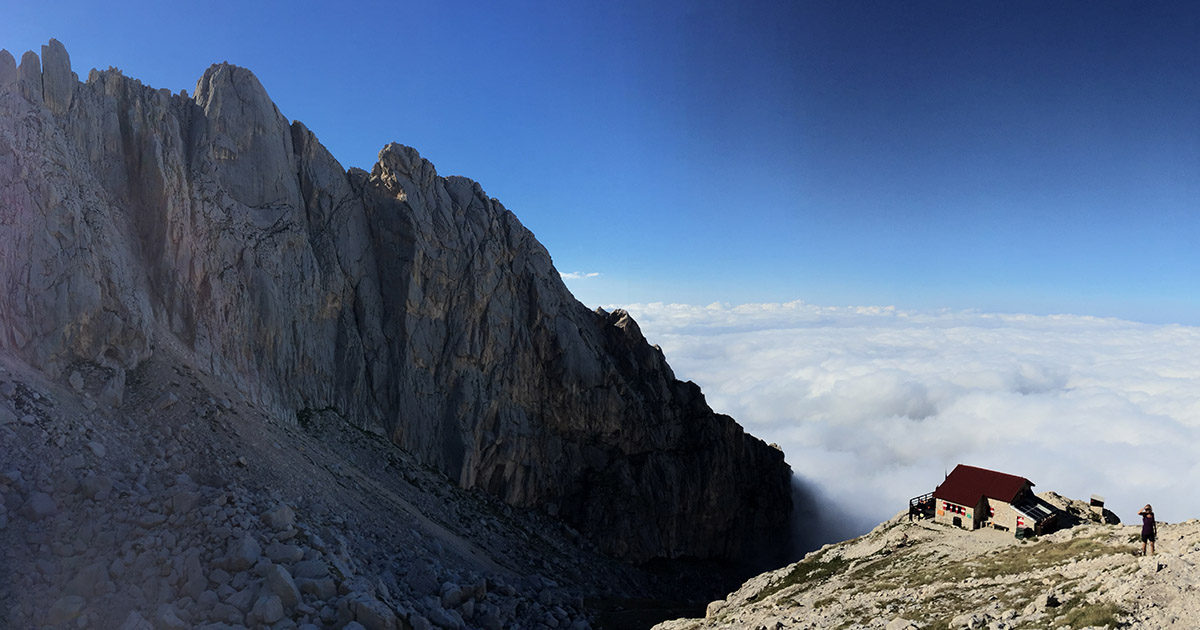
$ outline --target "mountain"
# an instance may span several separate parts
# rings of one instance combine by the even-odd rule
[[[1140,524],[1122,526],[1115,519],[1083,518],[1073,526],[1035,539],[1019,540],[1009,533],[988,529],[966,531],[929,520],[909,521],[905,511],[860,538],[821,547],[794,564],[754,577],[725,598],[709,603],[705,618],[679,619],[654,626],[658,630],[696,630],[714,628],[756,628],[821,630],[839,628],[876,628],[885,630],[1054,628],[1058,629],[1109,628],[1161,629],[1193,627],[1200,610],[1200,520],[1159,525],[1156,556],[1140,557]],[[1076,514],[1088,514],[1086,504],[1043,492],[1042,498]]]
[[[371,171],[344,169],[301,122],[287,122],[251,71],[224,63],[208,68],[191,95],[150,88],[114,69],[92,72],[80,83],[62,44],[52,39],[39,55],[0,53],[0,323],[0,349],[61,383],[74,371],[104,376],[92,398],[106,409],[123,409],[131,376],[153,359],[166,369],[184,365],[235,390],[237,399],[293,424],[315,414],[332,413],[352,426],[379,432],[419,463],[441,472],[463,489],[479,489],[513,507],[538,509],[567,523],[608,555],[636,563],[658,558],[733,559],[786,545],[790,471],[780,451],[747,434],[732,418],[712,412],[696,384],[677,380],[658,348],[649,345],[628,313],[589,310],[571,296],[545,250],[513,214],[469,178],[443,177],[411,147],[385,145]]]

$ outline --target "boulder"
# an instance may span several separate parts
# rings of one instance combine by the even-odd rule
[[[131,610],[117,630],[155,630],[153,625],[143,617],[136,611]]]
[[[109,579],[108,563],[101,561],[97,561],[83,568],[68,583],[64,589],[64,593],[71,595],[76,595],[86,598],[90,598],[96,593],[97,589],[101,589]]]
[[[123,370],[120,370],[107,381],[101,391],[98,397],[99,402],[111,408],[118,408],[123,402],[125,383],[125,374]]]
[[[183,583],[180,590],[182,595],[190,597],[194,600],[199,600],[207,590],[209,580],[205,574],[201,561],[201,552],[197,550],[192,550],[185,553],[181,576]]]
[[[50,495],[42,492],[33,492],[29,500],[24,509],[25,516],[31,520],[38,521],[56,514],[57,510],[57,503]]]
[[[268,526],[277,531],[287,529],[295,525],[295,515],[293,510],[286,505],[280,505],[262,515],[263,520]]]
[[[262,555],[260,544],[248,532],[239,538],[231,542],[227,554],[227,570],[235,572],[244,571],[254,566]]]
[[[87,444],[88,449],[98,458],[104,458],[107,453],[107,448],[101,443],[94,441],[89,441]]]
[[[185,514],[191,512],[200,500],[200,494],[189,490],[183,490],[174,494],[171,499],[171,511],[175,514]]]
[[[331,599],[337,595],[337,589],[336,585],[332,579],[327,578],[296,578],[295,581],[297,587],[301,593],[310,594],[318,599],[323,601]]]
[[[273,565],[266,575],[264,583],[264,591],[272,595],[277,596],[286,610],[292,610],[300,601],[300,592],[288,571],[280,565]]]
[[[280,597],[273,595],[265,595],[257,599],[249,613],[248,618],[266,625],[272,624],[284,618],[285,614],[284,608]]]
[[[267,558],[276,563],[285,563],[290,564],[299,562],[304,556],[304,551],[297,545],[273,542],[266,548],[265,553]],[[305,577],[319,577],[317,576],[309,575]],[[323,566],[325,563],[318,563]]]
[[[163,604],[158,607],[154,616],[155,625],[158,630],[190,630],[193,626],[181,619],[178,612],[171,604]]]
[[[328,566],[325,562],[318,560],[303,560],[295,563],[292,569],[293,575],[297,578],[323,578],[329,576],[329,570]]]
[[[411,564],[405,577],[405,582],[411,592],[419,596],[430,594],[440,594],[437,572],[432,563],[424,559],[420,559]]]
[[[51,606],[47,612],[45,618],[45,623],[52,625],[61,625],[73,621],[79,617],[83,611],[86,604],[85,598],[77,595],[66,595],[56,600]]]
[[[113,482],[110,478],[101,475],[89,474],[82,481],[80,485],[81,491],[86,498],[98,501],[104,501],[110,496],[113,486]]]
[[[243,613],[249,613],[258,600],[259,589],[253,585],[249,585],[242,589],[231,593],[225,597],[225,603],[235,608]],[[280,603],[281,608],[283,603]]]
[[[155,408],[161,411],[164,411],[172,406],[179,401],[178,395],[173,392],[166,392],[161,394],[154,404]]]
[[[447,582],[442,585],[440,598],[442,607],[449,609],[457,608],[463,603],[463,591],[458,585],[451,582]]]
[[[353,600],[352,605],[355,621],[359,622],[367,630],[396,630],[397,624],[397,618],[394,612],[387,605],[372,597],[360,594]]]

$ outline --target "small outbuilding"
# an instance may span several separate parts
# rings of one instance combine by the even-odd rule
[[[932,493],[935,521],[971,530],[986,527],[1007,531],[1023,531],[1028,529],[1040,534],[1051,530],[1056,519],[1054,509],[1032,493],[1033,483],[1026,478],[967,465],[959,464]]]

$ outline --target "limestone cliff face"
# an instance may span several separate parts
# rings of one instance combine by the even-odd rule
[[[780,452],[744,432],[731,418],[713,413],[694,384],[680,382],[626,313],[591,312],[571,297],[545,250],[515,216],[468,178],[442,177],[415,150],[394,143],[384,148],[371,172],[343,169],[307,128],[282,116],[251,71],[225,64],[211,66],[191,96],[153,89],[110,69],[77,81],[63,45],[52,40],[39,56],[26,52],[18,66],[10,53],[0,52],[0,347],[55,375],[81,360],[110,368],[109,403],[119,404],[125,373],[167,343],[275,412],[333,408],[359,426],[380,427],[399,445],[469,487],[480,487],[512,504],[556,511],[610,553],[635,561],[658,557],[735,557],[754,543],[778,541],[787,529],[789,470]]]

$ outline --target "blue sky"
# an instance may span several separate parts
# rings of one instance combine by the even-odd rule
[[[1113,316],[1146,322],[1200,324],[1200,259],[1193,247],[1200,235],[1200,8],[1185,2],[672,2],[188,3],[41,3],[4,1],[0,45],[17,56],[54,36],[64,43],[81,78],[93,67],[115,66],[153,86],[190,91],[208,64],[226,60],[253,69],[286,116],[304,121],[345,165],[369,168],[379,148],[392,140],[415,146],[445,174],[472,176],[516,213],[549,249],[560,271],[600,274],[567,282],[585,304],[787,302]]]

